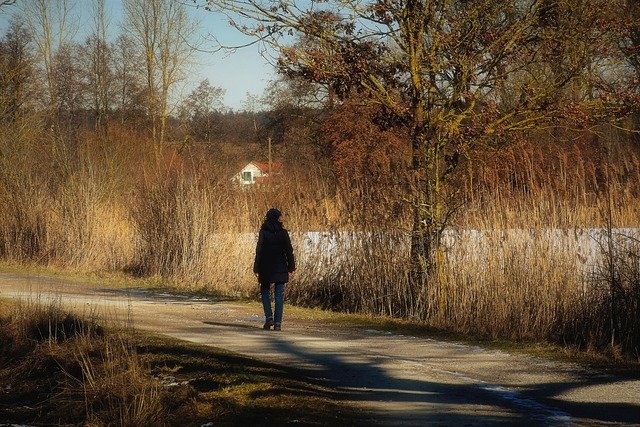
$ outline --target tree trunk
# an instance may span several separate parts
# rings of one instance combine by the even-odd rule
[[[414,309],[419,309],[422,316],[428,316],[437,308],[439,313],[444,313],[446,306],[446,293],[444,287],[443,273],[444,253],[442,245],[442,235],[444,228],[444,208],[443,199],[444,189],[442,179],[441,167],[443,154],[442,143],[436,135],[429,136],[420,132],[412,136],[413,143],[412,148],[413,153],[412,166],[414,177],[411,190],[413,217],[410,254],[411,263],[410,268],[410,276],[413,293]],[[428,286],[434,286],[438,295],[438,307],[433,307],[433,300],[425,299]]]

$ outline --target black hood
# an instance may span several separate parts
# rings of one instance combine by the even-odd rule
[[[273,208],[269,209],[265,217],[265,221],[262,225],[262,229],[273,232],[276,232],[283,229],[282,224],[277,220],[281,217],[281,212],[277,209]]]

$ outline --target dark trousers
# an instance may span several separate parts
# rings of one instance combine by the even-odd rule
[[[260,284],[261,296],[266,320],[273,318],[275,324],[282,324],[285,283],[275,283],[274,295],[275,297],[275,314],[273,311],[272,313],[270,292],[271,284]]]

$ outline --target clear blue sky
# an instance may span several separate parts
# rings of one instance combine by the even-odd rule
[[[196,53],[194,57],[195,64],[192,68],[187,81],[178,89],[177,97],[185,96],[201,81],[207,77],[212,86],[219,86],[226,90],[224,102],[225,106],[237,110],[243,110],[247,92],[253,95],[262,95],[265,87],[275,76],[273,68],[260,54],[258,46],[250,46],[236,51],[232,53],[226,52],[209,53],[201,52]],[[226,18],[201,9],[189,8],[190,15],[199,21],[201,29],[199,36],[203,39],[209,34],[213,34],[224,43],[230,45],[236,45],[246,43],[247,39],[242,37],[238,32],[229,26]],[[76,38],[79,42],[88,34],[91,23],[90,13],[91,9],[89,0],[76,0],[76,7],[73,12],[79,25]],[[119,27],[122,20],[122,0],[106,0],[106,6],[111,17],[110,32],[115,36],[119,31]],[[5,34],[10,17],[21,9],[21,4],[29,0],[18,0],[16,5],[0,7],[0,37]],[[214,47],[211,42],[205,43],[200,47],[210,50]]]

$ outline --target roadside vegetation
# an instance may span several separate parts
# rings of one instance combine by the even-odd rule
[[[368,45],[349,38],[355,25],[331,26],[331,13],[300,22],[316,22],[336,38],[310,43],[297,31],[301,42],[282,50],[282,76],[267,90],[263,110],[231,111],[220,106],[222,90],[205,81],[170,115],[169,96],[187,62],[182,36],[190,27],[187,19],[175,33],[145,34],[138,20],[146,2],[126,0],[128,32],[116,40],[106,40],[104,13],[96,13],[92,37],[80,44],[59,36],[60,46],[44,43],[51,11],[42,0],[12,22],[0,42],[0,109],[0,259],[8,263],[83,272],[107,272],[172,284],[176,289],[245,297],[256,292],[251,268],[257,230],[268,207],[280,207],[294,239],[299,269],[287,299],[303,306],[405,319],[430,327],[497,339],[553,343],[600,354],[613,360],[640,360],[640,148],[638,144],[640,7],[637,1],[606,2],[589,0],[574,8],[571,2],[532,2],[476,1],[435,3],[444,19],[423,31],[424,50],[432,40],[445,40],[449,48],[414,58],[421,71],[411,80],[405,59],[376,31]],[[266,161],[268,155],[283,164],[283,173],[268,185],[239,187],[231,179],[250,160]],[[382,2],[369,16],[393,27],[404,15],[394,2]],[[405,82],[421,83],[430,70],[441,70],[429,80],[452,90],[409,89]],[[175,2],[157,0],[158,11],[173,12]],[[409,20],[421,31],[421,10],[413,10]],[[467,34],[475,43],[459,43],[452,30]],[[164,45],[144,45],[145,40],[166,40]],[[295,11],[283,5],[276,18]],[[366,86],[377,88],[380,104]],[[476,54],[478,45],[494,54]],[[61,15],[67,3],[56,1]],[[168,23],[179,20],[160,14]],[[381,85],[368,85],[374,76]]]
[[[192,167],[189,162],[203,163],[206,155],[172,153],[180,166],[158,168],[152,163],[140,162],[124,136],[91,137],[80,141],[76,155],[58,153],[41,138],[5,133],[0,138],[6,149],[3,160],[0,229],[0,255],[7,262],[89,272],[109,272],[171,283],[178,289],[244,297],[256,290],[250,268],[255,247],[255,231],[269,205],[282,206],[297,249],[299,269],[295,284],[289,287],[289,300],[302,305],[412,319],[439,328],[497,338],[554,342],[605,353],[615,358],[638,357],[639,318],[638,221],[640,217],[638,156],[632,143],[606,162],[587,157],[587,148],[577,149],[569,159],[549,141],[522,158],[484,160],[465,177],[466,206],[450,227],[439,285],[414,290],[409,280],[408,235],[409,211],[395,196],[394,187],[373,187],[362,178],[344,183],[319,168],[306,172],[290,168],[291,178],[277,187],[245,190],[229,185],[227,176],[214,168]],[[113,166],[102,150],[122,158]]]
[[[72,313],[62,308],[59,303],[14,302],[2,300],[0,322],[0,415],[3,422],[32,425],[138,426],[142,425],[171,426],[201,425],[212,422],[216,425],[266,425],[296,423],[303,425],[325,425],[358,419],[353,410],[339,404],[336,392],[305,378],[293,370],[246,358],[209,347],[199,346],[122,329],[114,325],[107,326],[97,313]]]

